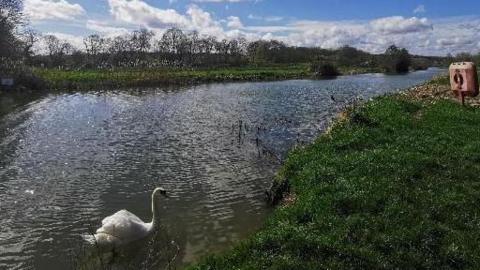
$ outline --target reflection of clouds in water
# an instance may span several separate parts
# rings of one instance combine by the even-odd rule
[[[154,187],[161,186],[167,189],[172,197],[161,203],[161,223],[167,228],[170,239],[175,239],[181,248],[177,262],[188,262],[210,251],[217,251],[244,237],[259,227],[268,211],[263,201],[263,194],[278,167],[277,161],[260,152],[257,145],[283,156],[295,143],[311,141],[329,122],[344,104],[358,96],[367,98],[424,81],[435,73],[430,71],[401,76],[368,75],[340,77],[336,80],[314,81],[288,81],[264,83],[233,83],[191,87],[176,91],[147,90],[112,93],[51,95],[22,109],[3,117],[0,126],[0,134],[7,134],[0,142],[0,153],[7,159],[0,162],[0,206],[2,213],[0,224],[0,265],[5,266],[33,264],[37,268],[52,266],[62,269],[68,267],[68,260],[60,261],[78,238],[90,229],[98,228],[102,218],[124,208],[135,214],[143,220],[151,220],[150,195]],[[146,253],[128,255],[123,262],[140,260]]]

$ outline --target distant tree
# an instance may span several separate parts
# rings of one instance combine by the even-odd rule
[[[108,38],[102,37],[96,34],[92,34],[84,38],[83,42],[84,44],[85,50],[87,54],[87,59],[88,61],[87,66],[91,68],[97,68],[105,65],[105,63],[107,60],[105,54],[108,52],[108,48],[110,41]]]
[[[404,48],[400,49],[396,45],[392,45],[388,47],[384,55],[383,66],[386,72],[397,73],[403,73],[408,72],[411,64],[411,57],[408,51]]]
[[[96,34],[92,34],[84,38],[83,42],[84,44],[86,53],[93,56],[97,56],[98,54],[102,53],[105,48],[106,43],[105,39]]]
[[[117,36],[110,40],[107,47],[107,51],[109,55],[109,61],[112,66],[129,66],[130,60],[130,48],[132,47],[130,44],[130,37],[126,36]]]
[[[41,37],[40,33],[32,29],[27,29],[22,33],[21,37],[23,52],[23,56],[27,63],[28,64],[30,64],[32,60],[34,53],[33,49],[36,43],[38,43]]]
[[[158,47],[160,51],[175,54],[180,54],[184,53],[187,47],[187,38],[185,34],[180,29],[176,28],[171,28],[166,31],[163,35],[157,46]]]
[[[257,64],[265,62],[265,50],[264,41],[255,41],[250,43],[247,47],[247,52],[249,60],[252,63]]]
[[[310,65],[310,72],[314,73],[316,76],[323,77],[329,77],[336,76],[340,75],[340,74],[337,68],[332,63],[320,61],[321,60],[313,61]]]
[[[428,59],[424,58],[416,58],[412,60],[412,66],[413,70],[425,70],[429,68],[430,62]]]
[[[348,46],[344,46],[340,48],[339,49],[337,53],[337,64],[340,66],[347,66],[345,67],[354,66],[365,66],[368,61],[368,55],[364,52],[352,47]]]
[[[460,52],[462,53],[458,53],[455,58],[456,58],[456,61],[460,62],[469,61],[473,61],[474,58],[472,54],[467,52]]]
[[[473,61],[478,65],[480,65],[480,52],[479,52],[473,57]]]
[[[153,32],[146,29],[139,29],[141,30],[136,30],[132,33],[130,42],[131,42],[132,49],[137,52],[144,53],[150,50],[152,45],[151,42],[152,38],[155,34]]]
[[[66,56],[73,54],[76,50],[74,46],[66,41],[62,41],[53,35],[48,35],[43,37],[46,44],[46,48],[50,59],[50,65],[55,67],[59,67],[65,64],[66,60]]]

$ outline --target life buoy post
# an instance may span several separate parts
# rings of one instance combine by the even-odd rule
[[[476,97],[479,93],[479,86],[477,70],[475,64],[472,62],[459,62],[451,64],[449,69],[451,89],[463,105],[465,104],[465,97]]]

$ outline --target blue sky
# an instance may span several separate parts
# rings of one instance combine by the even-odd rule
[[[334,48],[345,45],[349,45],[375,53],[381,52],[390,44],[394,43],[408,49],[413,53],[429,55],[442,55],[464,51],[475,53],[480,51],[480,1],[474,0],[360,0],[185,0],[25,0],[25,13],[31,17],[31,26],[44,33],[53,34],[69,41],[81,49],[83,36],[96,33],[108,36],[123,35],[135,29],[146,28],[153,31],[159,36],[167,29],[174,26],[189,31],[197,31],[202,35],[210,35],[227,39],[242,36],[248,39],[277,39],[296,46],[320,46],[326,48]]]

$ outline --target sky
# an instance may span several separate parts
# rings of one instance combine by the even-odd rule
[[[168,28],[177,27],[185,31],[198,31],[200,35],[217,37],[217,39],[228,39],[244,37],[250,40],[279,40],[294,46],[313,46],[325,48],[336,48],[347,45],[374,53],[381,53],[391,44],[407,48],[412,54],[431,55],[443,55],[463,52],[480,53],[480,1],[476,0],[300,0],[24,0],[24,12],[30,19],[30,23],[33,28],[45,34],[54,34],[82,50],[83,38],[91,34],[101,34],[109,37],[126,34],[135,29],[146,28],[160,36]]]

